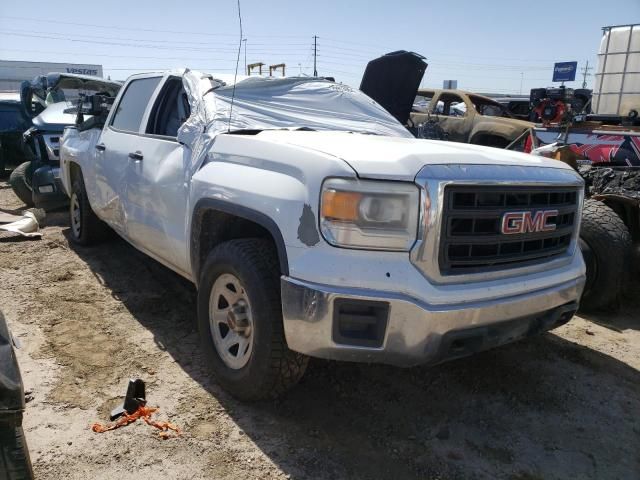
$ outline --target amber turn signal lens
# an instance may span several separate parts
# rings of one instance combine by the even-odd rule
[[[328,190],[323,192],[322,207],[322,217],[332,220],[347,221],[356,221],[358,218],[358,209],[359,203],[362,198],[362,194],[357,192],[345,192],[333,190]]]

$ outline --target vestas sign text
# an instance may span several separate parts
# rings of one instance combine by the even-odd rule
[[[98,76],[98,69],[81,68],[67,67],[66,69],[66,73],[79,74],[95,76]]]

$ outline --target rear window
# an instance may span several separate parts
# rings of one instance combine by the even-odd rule
[[[118,105],[111,125],[116,129],[131,132],[138,132],[141,124],[142,118],[151,97],[153,93],[160,81],[162,77],[153,77],[134,80],[129,84],[125,91],[121,100]]]

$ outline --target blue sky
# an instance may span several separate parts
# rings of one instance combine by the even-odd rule
[[[550,85],[553,62],[577,60],[581,69],[587,59],[594,67],[602,26],[640,22],[640,0],[540,0],[374,1],[351,1],[317,0],[277,1],[240,0],[248,62],[287,63],[288,74],[313,74],[312,36],[318,35],[318,72],[357,87],[367,61],[389,51],[402,49],[415,51],[427,57],[429,65],[423,81],[424,86],[441,86],[444,79],[458,79],[459,88],[502,93],[528,92],[529,88]],[[235,66],[239,36],[236,0],[130,1],[29,1],[3,0],[0,6],[0,59],[102,64],[110,78],[123,79],[133,72],[184,66],[209,71],[232,72]],[[244,48],[240,57],[241,71],[244,67]]]

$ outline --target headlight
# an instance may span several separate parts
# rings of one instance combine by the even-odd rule
[[[322,190],[320,221],[323,236],[332,245],[351,248],[403,251],[408,251],[416,240],[419,211],[419,190],[415,184],[386,181],[360,181],[341,179],[330,179],[324,182]]]

